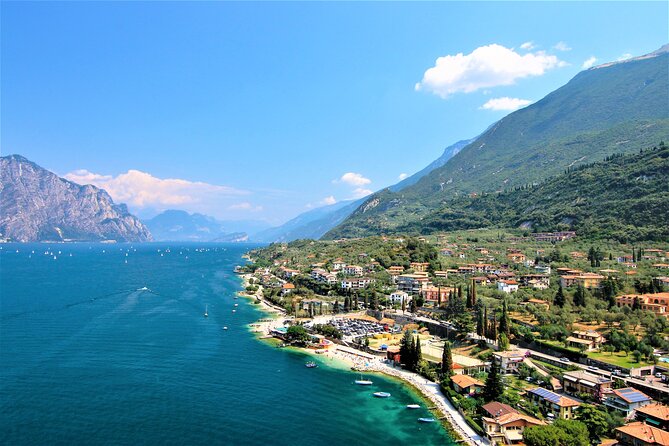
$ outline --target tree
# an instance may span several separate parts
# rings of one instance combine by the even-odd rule
[[[406,310],[406,298],[402,297],[401,310],[402,308],[403,315]]]
[[[293,325],[287,329],[286,336],[289,341],[297,343],[305,343],[311,338],[304,327],[300,325]]]
[[[450,342],[446,341],[444,345],[442,356],[441,370],[442,374],[446,377],[450,377],[453,372],[453,367],[452,354],[451,349]]]
[[[632,352],[632,356],[633,356],[635,362],[639,363],[642,355],[642,353],[637,349]]]
[[[423,359],[422,356],[422,352],[420,338],[418,334],[416,337],[416,341],[414,353],[414,359],[416,366]]]
[[[411,313],[415,313],[416,311],[416,299],[414,298],[412,298],[410,302],[410,311]]]
[[[528,446],[589,446],[589,437],[587,428],[581,421],[559,419],[550,425],[540,426],[536,426],[525,429],[523,435],[524,443]]]
[[[561,284],[560,284],[557,292],[554,298],[554,304],[560,308],[564,307],[565,302],[565,298],[563,289]]]
[[[506,335],[507,341],[510,334],[510,322],[509,318],[506,298],[504,298],[502,302],[502,313],[499,324],[499,332]]]
[[[482,309],[482,305],[478,304],[480,305],[477,305],[477,313],[476,311],[477,321],[476,332],[478,336],[484,336],[485,334],[485,323],[484,314]]]
[[[498,339],[498,346],[500,351],[505,351],[509,350],[510,344],[509,340],[506,334],[502,332],[500,332]]]
[[[583,286],[579,284],[574,294],[573,299],[574,305],[577,306],[581,307],[585,306],[585,290]]]
[[[409,330],[405,330],[404,334],[401,340],[400,347],[400,358],[407,368],[411,367],[413,354],[412,341],[413,337]]]
[[[483,397],[484,401],[488,402],[497,400],[503,395],[504,391],[504,385],[503,378],[500,372],[500,365],[496,361],[492,361],[491,369],[488,375],[485,383],[485,387],[483,393]]]
[[[607,434],[610,430],[606,412],[592,405],[583,404],[576,413],[576,419],[582,422],[586,427],[588,431],[590,440],[592,444],[598,444],[601,438]]]

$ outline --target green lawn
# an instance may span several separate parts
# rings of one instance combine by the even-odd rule
[[[621,352],[608,353],[596,352],[589,352],[588,357],[593,359],[598,360],[614,365],[621,367],[628,368],[633,368],[646,366],[651,364],[642,360],[639,362],[635,362],[633,357],[631,353],[626,356]]]

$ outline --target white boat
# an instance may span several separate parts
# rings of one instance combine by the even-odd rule
[[[405,407],[408,409],[420,409],[421,406],[418,404],[409,404]]]
[[[236,311],[237,310],[233,309],[232,312],[235,313]]]
[[[437,421],[433,418],[418,418],[418,421],[422,423],[431,423]]]
[[[224,325],[223,330],[228,330],[228,328],[229,327],[225,326]]]
[[[208,317],[208,307],[206,303],[204,317]]]
[[[373,393],[373,396],[379,398],[388,398],[392,395],[390,393],[384,392],[377,392]]]
[[[366,385],[364,386],[372,385],[373,383],[373,382],[369,380],[365,380],[361,379],[359,380],[355,380],[355,384],[360,385]]]
[[[234,306],[237,307],[238,305],[238,303],[235,303]]]

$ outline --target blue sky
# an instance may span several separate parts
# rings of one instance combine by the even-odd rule
[[[415,173],[440,155],[444,147],[458,140],[473,137],[516,106],[535,101],[567,82],[593,57],[596,64],[650,52],[668,42],[668,3],[558,3],[484,2],[460,3],[307,3],[123,2],[21,3],[2,2],[2,104],[0,149],[3,154],[18,153],[63,176],[104,186],[117,201],[126,201],[141,217],[172,207],[233,219],[264,219],[277,224],[311,207],[359,196],[395,183],[401,174]]]

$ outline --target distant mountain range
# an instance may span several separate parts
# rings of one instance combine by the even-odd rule
[[[324,238],[356,237],[397,232],[405,228],[417,228],[423,220],[439,209],[448,207],[452,201],[468,195],[496,192],[539,183],[570,168],[594,162],[616,153],[634,153],[669,139],[669,45],[642,57],[595,67],[579,73],[568,83],[534,104],[509,114],[461,150],[447,162],[399,192],[390,188],[371,195],[341,224],[326,234]]]
[[[287,242],[299,239],[318,239],[342,222],[364,202],[366,198],[355,200],[349,200],[311,210],[301,214],[280,226],[261,231],[249,238],[253,241],[262,242]],[[416,183],[433,170],[442,166],[472,140],[462,140],[446,148],[441,156],[420,171],[392,186],[388,189],[397,192]]]
[[[249,232],[254,233],[260,230],[266,229],[269,225],[265,223],[256,221],[219,221],[212,217],[197,213],[191,214],[182,210],[167,210],[144,222],[156,241],[206,241],[229,242],[241,242],[249,240]]]
[[[0,157],[0,232],[2,238],[22,242],[53,241],[93,241],[110,240],[134,242],[148,241],[152,240],[151,234],[141,221],[127,211],[127,207],[122,204],[115,204],[107,192],[92,185],[79,185],[64,179],[19,155]]]

